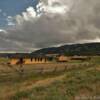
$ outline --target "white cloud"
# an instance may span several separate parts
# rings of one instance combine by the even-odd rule
[[[0,33],[7,34],[7,31],[3,29],[0,29]]]
[[[56,13],[61,14],[65,14],[66,12],[67,7],[65,6],[59,6],[61,7],[58,6],[54,7],[50,6],[46,8],[45,7],[45,11],[48,13]]]
[[[26,10],[26,12],[24,12],[23,11],[22,16],[25,21],[29,21],[31,18],[35,18],[36,17],[36,13],[33,7],[28,7]]]
[[[36,12],[33,7],[28,7],[30,8],[26,8],[28,9],[26,10],[28,14],[29,17],[35,18],[36,16]]]
[[[67,5],[62,2],[64,1],[58,0],[48,0],[47,6],[46,4],[45,7],[45,12],[50,13],[64,14],[69,11],[70,7],[69,8],[69,4]]]
[[[72,2],[67,2],[67,6],[66,3],[64,0],[63,1],[59,0],[47,0],[47,5],[44,0],[41,0],[36,7],[36,10],[32,7],[31,6],[26,9],[26,12],[22,12],[22,14],[20,15],[16,15],[15,19],[17,23],[17,24],[21,24],[22,22],[22,25],[24,21],[34,21],[35,20],[44,14],[45,15],[50,16],[48,17],[52,16],[56,16],[54,15],[59,14],[63,16],[64,15],[69,11],[72,5],[73,4],[69,4]]]
[[[34,20],[37,16],[36,17],[36,12],[33,7],[31,7],[31,6],[27,8],[26,11],[27,12],[22,12],[22,15],[16,15],[14,19],[15,19],[17,23],[15,23],[19,25],[23,24],[24,21],[30,21]]]
[[[100,37],[95,37],[97,38],[87,40],[77,41],[80,43],[87,43],[96,42],[100,42]]]
[[[6,24],[9,26],[14,26],[15,24],[14,20],[12,16],[7,16],[6,20],[7,20],[8,23]]]

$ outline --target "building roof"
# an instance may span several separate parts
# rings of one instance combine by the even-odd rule
[[[8,58],[53,58],[51,57],[46,56],[42,55],[38,55],[28,54],[15,54],[13,55],[12,55]]]

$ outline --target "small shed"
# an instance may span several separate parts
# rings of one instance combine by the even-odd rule
[[[68,62],[70,60],[69,57],[62,55],[58,57],[57,61],[60,62]]]

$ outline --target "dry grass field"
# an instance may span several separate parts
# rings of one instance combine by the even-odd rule
[[[20,66],[10,66],[6,64],[7,60],[5,59],[0,59],[0,100],[100,100],[100,57],[94,57],[89,61],[81,62],[77,61],[64,63],[59,63],[41,64],[27,65],[23,65],[23,70],[21,73],[21,69]]]

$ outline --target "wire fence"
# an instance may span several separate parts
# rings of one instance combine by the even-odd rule
[[[0,65],[0,66],[4,66],[1,68],[0,69],[0,73],[13,73],[20,74],[35,73],[47,73],[48,71],[48,73],[52,72],[56,72],[65,71],[78,68],[84,68],[94,66],[96,65],[92,63],[85,63],[75,64],[71,64],[63,63],[65,64],[61,63],[63,64],[41,64],[27,65],[18,65],[14,66],[16,65],[1,64]]]

